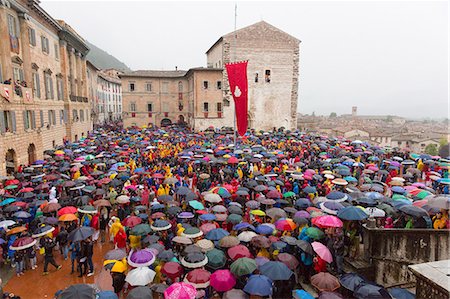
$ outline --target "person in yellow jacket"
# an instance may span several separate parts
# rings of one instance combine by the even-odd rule
[[[179,224],[178,222],[177,227],[177,236],[181,236],[181,235],[184,231],[185,229],[180,222]]]
[[[122,230],[123,228],[123,227],[121,223],[119,218],[115,217],[114,221],[111,226],[110,231],[110,233],[111,239],[115,239],[114,238],[121,228]]]
[[[445,229],[447,224],[448,219],[448,213],[446,210],[442,209],[441,210],[440,212],[439,212],[432,218],[433,226],[434,229]]]
[[[130,235],[129,237],[130,243],[130,248],[133,249],[139,249],[141,246],[141,236]]]
[[[77,180],[81,175],[80,171],[78,170],[74,173],[73,178],[73,180]]]
[[[164,195],[165,195],[166,192],[162,184],[161,183],[157,191],[157,195],[158,197]]]
[[[243,172],[240,167],[237,169],[237,173],[239,177],[239,179],[242,179],[243,177]]]

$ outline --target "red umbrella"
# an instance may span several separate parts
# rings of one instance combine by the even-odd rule
[[[157,213],[153,213],[151,217],[153,219],[157,219],[162,218],[166,216],[164,213],[160,212],[155,212]]]
[[[21,183],[16,179],[11,179],[13,180],[7,180],[4,184],[5,186],[12,185],[17,185]]]
[[[188,283],[192,284],[195,288],[200,289],[202,289],[208,287],[210,283],[210,279],[211,273],[208,271],[200,268],[189,272],[186,276],[184,280],[187,284]]]
[[[35,190],[33,188],[29,187],[25,188],[24,188],[19,191],[21,193],[32,192]]]
[[[181,265],[175,262],[169,262],[165,263],[161,270],[161,272],[173,280],[174,280],[178,277],[180,277],[183,273],[183,269]]]
[[[282,194],[278,191],[276,190],[272,190],[270,191],[266,194],[266,196],[267,198],[276,199],[282,198]]]
[[[111,203],[107,200],[103,199],[98,200],[94,201],[94,203],[93,203],[96,208],[101,207],[111,207]]]
[[[102,184],[107,184],[111,182],[111,179],[106,177],[104,178],[103,178],[98,182]]]
[[[297,258],[294,256],[290,254],[286,253],[281,253],[277,255],[277,259],[281,262],[285,264],[289,269],[293,270],[299,266],[299,262]]]
[[[131,228],[141,223],[142,221],[143,220],[139,217],[135,216],[129,216],[122,221],[122,225],[126,226]]]
[[[229,164],[235,164],[239,163],[239,161],[236,157],[233,156],[231,157],[227,160],[228,165]]]
[[[51,181],[59,179],[58,178],[58,176],[54,174],[50,174],[43,177],[48,181]]]
[[[30,237],[23,237],[15,240],[10,247],[11,250],[21,250],[26,249],[35,245],[36,244],[36,240]]]
[[[333,291],[339,288],[340,286],[339,280],[334,276],[329,273],[325,272],[321,272],[311,277],[311,284],[315,287],[321,292],[326,291]]]
[[[62,208],[58,211],[57,215],[60,216],[67,214],[73,214],[77,213],[77,208],[73,206],[67,206]]]
[[[156,173],[151,176],[154,178],[158,179],[162,179],[165,177],[160,173]]]
[[[206,234],[210,231],[216,228],[215,224],[209,222],[207,223],[206,223],[200,226],[200,230],[205,234]]]
[[[16,202],[12,203],[12,206],[17,206],[25,209],[28,205],[28,203],[24,202]]]
[[[239,245],[229,248],[227,252],[229,256],[232,260],[236,260],[243,257],[252,258],[252,256],[249,250],[246,246],[242,245]]]

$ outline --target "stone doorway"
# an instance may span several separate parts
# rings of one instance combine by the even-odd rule
[[[34,144],[33,143],[29,145],[28,150],[28,164],[31,165],[36,161],[36,148]]]
[[[11,149],[9,149],[6,154],[5,160],[6,164],[6,171],[7,175],[12,175],[16,170],[17,163],[17,159],[15,150]]]

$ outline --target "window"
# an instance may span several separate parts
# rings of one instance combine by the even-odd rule
[[[47,37],[43,36],[41,36],[41,42],[42,52],[48,54],[49,54],[49,41]]]
[[[216,110],[217,108],[217,112],[222,112],[222,103],[217,103]]]
[[[56,125],[56,115],[55,110],[49,110],[48,113],[49,125]]]
[[[152,107],[152,103],[148,103],[147,106],[147,108],[148,112],[152,112],[153,111]]]
[[[227,107],[231,106],[230,105],[230,101],[228,99],[224,99],[223,101],[223,105]]]
[[[208,89],[209,82],[207,81],[203,81],[203,87],[204,89]]]
[[[169,111],[169,106],[167,102],[163,102],[162,105],[162,112],[168,113]]]
[[[18,23],[16,19],[13,15],[8,14],[7,18],[8,28],[9,35],[13,37],[18,37],[19,35],[19,30]]]
[[[209,110],[209,103],[208,102],[204,102],[203,105],[203,110],[204,112],[208,112]]]
[[[36,46],[36,38],[35,29],[31,28],[28,28],[28,34],[29,40],[29,44],[33,46]]]
[[[180,82],[178,84],[178,90],[179,92],[183,92],[183,84],[184,83]]]
[[[269,70],[265,70],[265,81],[266,83],[270,83],[271,79],[271,71]]]
[[[54,44],[55,57],[58,61],[59,59],[59,48],[57,43]]]
[[[24,112],[23,110],[24,128],[25,130],[34,129],[36,128],[35,112],[30,110],[25,110]]]
[[[80,109],[79,113],[80,115],[80,121],[83,122],[84,122],[85,118],[84,120],[84,110]]]
[[[20,66],[16,65],[13,64],[13,78],[15,83],[18,79],[20,82],[24,81],[24,77],[23,70]]]
[[[136,103],[132,102],[130,105],[130,111],[132,112],[136,112]]]
[[[259,79],[259,73],[255,73],[255,83],[258,83]]]
[[[222,88],[222,82],[221,81],[217,81],[216,88],[219,90],[223,89]]]
[[[13,111],[1,111],[0,114],[0,133],[9,132],[15,132],[16,130],[16,125],[15,112]]]
[[[63,81],[64,80],[60,77],[57,77],[57,99],[61,101],[64,99]]]
[[[64,120],[64,110],[60,110],[59,113],[60,124],[63,124]]]
[[[33,85],[33,93],[34,97],[39,98],[41,97],[40,86],[40,82],[39,73],[35,71],[35,72],[32,73]]]
[[[167,82],[163,82],[162,85],[162,91],[163,93],[167,93],[168,91],[168,87],[169,83]]]
[[[46,72],[44,73],[45,81],[45,85],[46,99],[52,99],[54,98],[53,83],[52,78],[50,73]]]
[[[4,83],[2,71],[2,66],[0,62],[0,85],[3,81]]]
[[[132,91],[130,92],[135,91],[135,84],[133,83],[129,83],[129,91]]]
[[[73,120],[71,121],[75,122],[79,121],[78,112],[78,110],[74,109],[73,110]]]
[[[44,127],[44,114],[43,110],[40,110],[40,126],[41,128]]]
[[[151,92],[152,90],[152,83],[146,83],[146,90],[147,92]]]

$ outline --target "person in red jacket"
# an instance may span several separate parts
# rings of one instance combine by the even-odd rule
[[[114,242],[115,246],[119,249],[125,249],[126,247],[126,241],[127,237],[125,232],[123,228],[120,228],[120,229],[114,238]]]
[[[95,232],[92,237],[92,241],[95,242],[96,242],[99,237],[99,213],[98,213],[94,215],[91,220],[91,227],[95,229]]]
[[[318,256],[317,256],[313,259],[314,269],[317,272],[315,273],[326,272],[326,263],[323,259]]]

